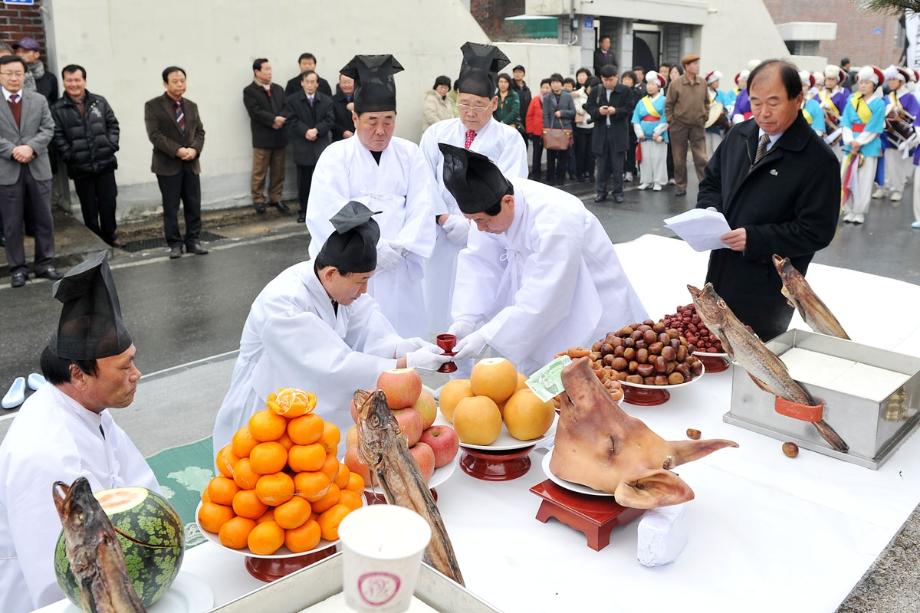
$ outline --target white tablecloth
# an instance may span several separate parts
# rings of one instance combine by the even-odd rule
[[[691,539],[680,558],[672,565],[648,570],[636,562],[637,522],[614,530],[610,545],[598,553],[588,548],[582,535],[554,520],[542,525],[534,518],[541,500],[527,490],[545,478],[540,467],[543,451],[534,451],[530,473],[505,484],[479,481],[459,471],[438,489],[440,506],[469,589],[500,609],[511,612],[607,611],[831,611],[842,601],[920,501],[920,437],[911,436],[878,472],[803,450],[795,461],[784,457],[778,441],[721,422],[729,407],[731,371],[704,376],[697,384],[673,391],[669,403],[655,407],[622,406],[667,439],[684,439],[688,426],[701,430],[704,438],[730,438],[741,445],[676,469],[697,494],[690,506]],[[855,340],[920,356],[920,287],[876,276],[812,264],[807,278]],[[616,246],[624,266],[649,313],[657,318],[690,301],[685,284],[702,285],[708,254],[695,254],[680,241],[650,236]],[[205,579],[215,589],[215,604],[225,603],[261,585],[245,571],[241,557],[207,543],[188,552],[182,569]],[[796,315],[792,327],[805,327]],[[876,336],[882,327],[887,338]]]

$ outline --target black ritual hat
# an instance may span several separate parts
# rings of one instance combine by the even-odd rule
[[[326,241],[317,257],[317,259],[348,272],[371,272],[376,268],[377,260],[376,246],[380,236],[379,226],[371,217],[379,212],[370,211],[362,202],[350,201],[331,218],[330,222],[335,230]]]
[[[401,64],[390,54],[379,55],[355,55],[339,72],[355,80],[354,104],[356,113],[390,111],[396,111],[396,90],[393,75],[403,70]]]
[[[500,203],[502,197],[513,192],[512,184],[487,157],[472,151],[445,143],[438,143],[444,158],[443,171],[444,184],[456,200],[461,211],[466,214],[474,214],[490,210]]]
[[[53,285],[52,295],[63,304],[56,335],[52,339],[50,346],[59,357],[74,360],[89,360],[118,355],[130,347],[132,340],[122,320],[119,302],[112,275],[103,251],[89,257],[78,265],[69,270],[65,276]]]
[[[458,91],[484,97],[492,98],[495,94],[497,83],[497,73],[511,62],[497,46],[471,42],[467,42],[461,48],[463,59],[461,64]]]

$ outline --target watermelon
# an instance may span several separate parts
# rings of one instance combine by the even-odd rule
[[[124,554],[128,576],[132,581],[136,592],[148,609],[166,593],[179,571],[184,553],[185,536],[182,522],[175,510],[161,495],[141,487],[126,487],[96,492],[95,496],[111,520]],[[67,558],[62,532],[58,539],[55,551],[54,563],[58,584],[73,603],[79,606],[79,588]]]

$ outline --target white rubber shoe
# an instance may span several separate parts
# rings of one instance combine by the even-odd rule
[[[24,403],[26,383],[25,378],[21,377],[17,377],[0,402],[0,406],[4,409],[12,409],[17,407]]]

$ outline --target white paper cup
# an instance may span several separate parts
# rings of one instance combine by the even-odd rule
[[[395,505],[377,504],[359,508],[346,516],[338,528],[343,552],[343,585],[346,603],[352,609],[363,612],[395,613],[406,611],[411,603],[423,553],[431,538],[431,530],[426,520],[413,511]]]

